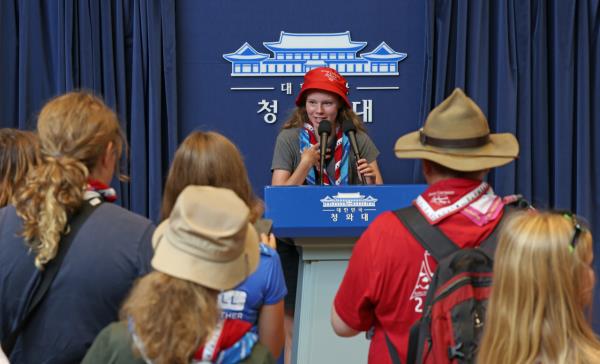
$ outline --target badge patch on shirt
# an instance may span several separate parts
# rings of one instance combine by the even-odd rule
[[[219,306],[222,310],[239,311],[243,311],[246,301],[247,297],[247,293],[245,291],[231,290],[230,291],[226,291],[219,294],[219,301],[218,299]]]
[[[415,312],[422,313],[423,309],[424,302],[427,294],[428,289],[433,277],[433,273],[429,265],[428,259],[430,255],[427,251],[424,254],[416,284],[410,297],[410,300],[416,301]]]

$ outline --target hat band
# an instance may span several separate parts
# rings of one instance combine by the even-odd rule
[[[443,148],[466,148],[481,147],[489,142],[489,134],[480,137],[460,139],[444,139],[431,137],[426,135],[421,128],[419,132],[421,144],[426,145]]]

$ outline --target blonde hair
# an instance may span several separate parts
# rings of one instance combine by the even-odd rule
[[[121,153],[124,139],[115,113],[98,98],[86,92],[71,92],[53,99],[44,106],[39,114],[37,127],[42,163],[29,171],[25,185],[16,192],[15,203],[17,213],[23,220],[23,229],[22,234],[27,244],[36,255],[35,266],[40,269],[56,255],[61,235],[66,229],[68,216],[76,211],[81,205],[89,173],[106,151],[109,143],[113,143],[118,157]]]
[[[20,186],[25,183],[25,178],[30,168],[38,164],[40,160],[39,147],[39,143],[36,135],[32,132],[15,129],[4,128],[0,130],[0,208],[13,202],[16,190]]]
[[[165,186],[161,214],[161,220],[168,218],[179,195],[187,185],[204,185],[231,189],[242,199],[251,210],[250,221],[254,222],[262,215],[264,208],[261,200],[254,195],[241,154],[236,146],[227,137],[215,132],[194,131],[188,136],[177,149],[169,171]]]
[[[600,357],[600,344],[585,316],[584,310],[591,302],[591,291],[594,283],[593,272],[590,266],[593,252],[591,234],[588,229],[581,232],[574,248],[569,248],[576,229],[573,222],[561,214],[545,212],[535,213],[522,212],[510,217],[502,228],[495,256],[494,271],[494,281],[488,307],[485,328],[477,362],[489,364],[502,363],[562,363],[566,364],[597,363]]]
[[[155,271],[140,279],[136,284],[124,304],[120,314],[122,320],[132,319],[135,333],[142,342],[144,355],[154,363],[159,364],[188,364],[199,345],[203,344],[216,325],[219,314],[217,303],[217,291]],[[140,352],[136,347],[135,352]]]

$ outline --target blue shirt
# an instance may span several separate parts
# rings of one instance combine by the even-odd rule
[[[118,319],[118,311],[135,279],[149,271],[152,253],[151,238],[155,226],[148,220],[110,203],[104,203],[95,210],[82,225],[46,295],[19,338],[10,358],[11,363],[69,363],[80,362],[96,336],[107,324]],[[30,253],[19,233],[22,229],[22,222],[12,205],[0,210],[0,339],[4,339],[20,320],[24,305],[31,294],[31,288],[40,282],[40,275],[34,264],[34,254]]]
[[[275,250],[262,243],[260,245],[260,260],[256,271],[234,289],[219,294],[219,305],[222,311],[222,318],[239,319],[247,321],[253,324],[253,331],[257,331],[256,325],[257,325],[259,311],[263,305],[271,305],[280,302],[285,296],[287,292],[280,260],[279,256]]]

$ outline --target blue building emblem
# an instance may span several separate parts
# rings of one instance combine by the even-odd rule
[[[371,196],[363,196],[360,192],[356,192],[348,193],[338,192],[337,195],[331,196],[327,196],[320,200],[323,208],[348,207],[376,207],[376,202],[379,200]]]
[[[349,31],[338,33],[289,33],[282,31],[278,42],[263,42],[264,47],[273,53],[272,57],[268,54],[259,52],[246,42],[239,49],[232,53],[224,54],[223,57],[232,64],[231,76],[302,76],[311,69],[324,66],[335,69],[343,75],[356,76],[391,76],[398,75],[398,63],[407,57],[406,53],[397,52],[384,42],[382,42],[370,52],[357,54],[366,47],[367,42],[352,41]]]

